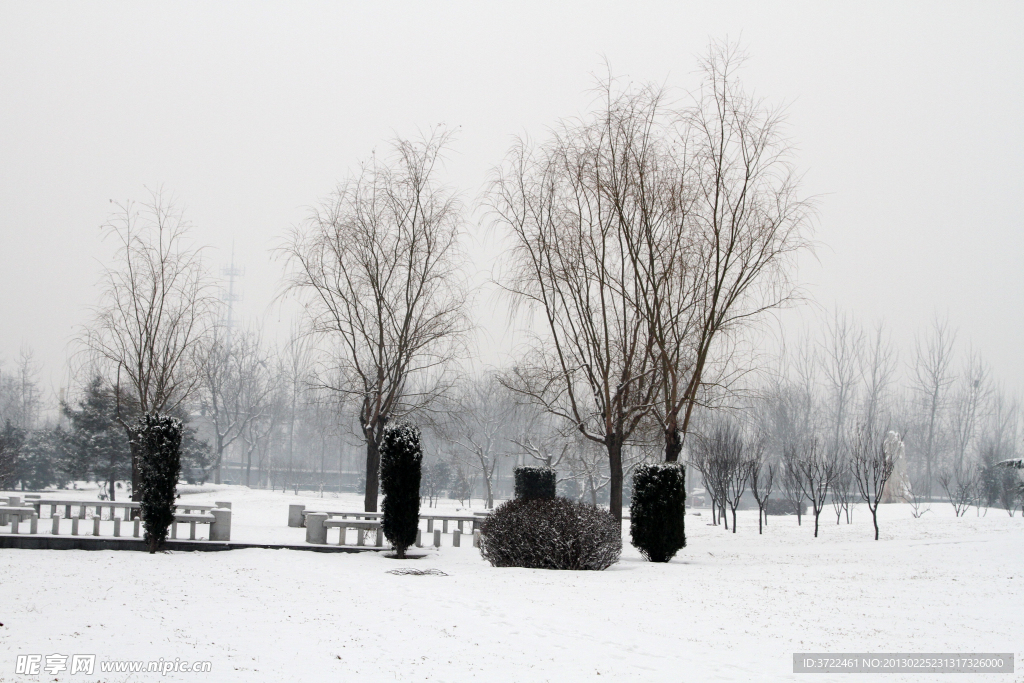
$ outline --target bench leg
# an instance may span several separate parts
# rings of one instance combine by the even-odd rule
[[[71,509],[71,505],[66,505],[65,508],[65,512],[64,517],[68,518],[72,518]]]
[[[481,535],[479,530],[475,530],[473,533],[473,548],[480,548],[480,541]]]
[[[418,529],[417,530],[415,545],[417,547],[422,547],[422,531]]]
[[[30,534],[38,534],[38,521],[39,517],[38,513],[33,513],[30,523]]]
[[[19,514],[10,515],[11,521],[11,534],[17,534],[18,532],[19,526],[21,518]]]
[[[80,507],[79,505],[79,518],[84,520],[86,518],[86,514],[87,508],[85,505],[81,505]]]
[[[93,517],[93,536],[100,536],[100,522],[101,520],[99,516]]]
[[[433,538],[435,548],[440,548],[441,544],[441,530],[435,530],[434,533],[434,540]]]
[[[170,529],[171,531],[170,535],[171,539],[177,539],[177,523],[176,521],[172,521]]]
[[[114,517],[113,521],[114,527],[114,537],[120,537],[120,530],[121,518]]]
[[[432,519],[428,519],[427,522],[427,532],[429,533],[433,532],[433,528],[434,520]]]
[[[383,547],[383,538],[384,536],[383,531],[379,526],[376,531],[376,539],[375,546],[379,548]]]
[[[72,521],[72,535],[77,536],[78,534],[79,518],[73,516]]]
[[[133,521],[133,535],[136,539],[140,537],[140,522],[141,522],[140,518],[136,517]]]
[[[461,535],[462,533],[460,529],[457,529],[453,531],[452,542],[453,547],[460,547],[461,543]]]
[[[364,546],[365,542],[365,530],[360,527],[357,531],[357,546]]]
[[[190,540],[196,540],[196,522],[192,521],[194,522],[190,522]]]
[[[449,533],[448,532],[448,528],[449,522],[447,519],[443,520],[443,527],[442,532],[445,534]]]
[[[59,524],[61,517],[55,515],[51,517],[52,521],[52,529],[51,533],[54,535],[59,535]]]

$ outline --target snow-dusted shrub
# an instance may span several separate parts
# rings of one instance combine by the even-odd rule
[[[182,431],[182,421],[176,418],[151,414],[139,418],[138,423],[132,427],[132,445],[138,454],[141,515],[145,531],[145,538],[150,553],[154,553],[163,545],[173,519],[177,484],[180,474],[180,466]]]
[[[630,509],[632,542],[646,559],[655,562],[667,562],[686,544],[685,533],[685,503],[686,497],[684,469],[676,463],[661,463],[640,465],[634,474]]]
[[[514,468],[515,498],[527,500],[534,499],[551,499],[556,497],[556,475],[553,469],[545,467],[522,466]]]
[[[536,499],[516,499],[502,503],[483,523],[481,529],[481,553],[494,567],[515,567],[574,570],[603,570],[618,561],[622,546],[620,522],[608,512],[591,505],[562,498]]]
[[[807,504],[803,501],[796,501],[785,499],[770,498],[765,505],[765,514],[774,516],[785,515],[792,515],[797,514],[797,507],[800,506],[800,514],[806,514],[807,510]]]
[[[388,424],[384,430],[380,447],[380,479],[383,495],[381,529],[399,557],[404,557],[406,549],[415,543],[419,517],[422,453],[420,443],[420,431],[414,426],[404,423]]]

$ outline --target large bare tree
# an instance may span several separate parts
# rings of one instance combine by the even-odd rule
[[[101,281],[101,301],[95,309],[92,322],[83,329],[81,339],[96,361],[106,369],[108,380],[129,390],[138,410],[143,414],[166,414],[178,408],[194,393],[201,380],[199,365],[200,352],[211,325],[212,290],[201,250],[189,242],[190,225],[174,201],[157,189],[144,204],[131,201],[120,204],[104,226],[105,236],[117,244],[113,264],[105,269]],[[132,460],[133,500],[138,500],[138,455],[133,447]]]
[[[694,411],[710,387],[721,382],[723,366],[730,358],[728,344],[766,312],[790,302],[796,292],[791,277],[795,254],[810,246],[806,236],[810,203],[800,198],[781,113],[744,90],[737,73],[745,57],[733,44],[712,44],[700,65],[704,77],[694,105],[679,113],[673,143],[668,148],[671,159],[660,158],[648,172],[637,162],[637,177],[644,178],[671,172],[674,182],[653,182],[651,192],[661,192],[663,210],[641,212],[645,246],[635,263],[649,281],[650,322],[662,380],[657,415],[665,433],[665,458],[671,462],[679,457]],[[656,223],[647,216],[658,217],[668,214]]]
[[[537,319],[537,336],[525,359],[502,378],[506,386],[566,420],[586,438],[604,446],[610,469],[610,510],[619,519],[622,513],[623,448],[652,407],[657,380],[651,349],[650,328],[645,313],[648,282],[639,276],[631,261],[641,226],[623,206],[625,188],[616,182],[620,163],[624,164],[640,142],[635,138],[657,97],[652,94],[615,96],[608,82],[605,103],[588,119],[564,122],[547,142],[534,148],[522,140],[513,147],[491,187],[490,204],[497,221],[512,238],[502,283],[515,304]]]
[[[949,407],[949,390],[956,378],[952,370],[953,352],[957,332],[951,329],[948,322],[935,317],[927,337],[917,337],[915,341],[915,356],[911,369],[912,386],[917,396],[919,406],[924,417],[923,453],[925,462],[925,494],[931,501],[936,465],[943,441],[942,431],[945,414]]]
[[[358,424],[366,445],[366,475],[365,510],[376,512],[380,442],[386,422],[429,407],[449,386],[447,371],[468,325],[464,309],[467,296],[460,270],[459,236],[463,226],[463,210],[456,197],[439,183],[437,176],[449,135],[440,131],[420,141],[395,140],[387,157],[371,159],[314,210],[306,222],[294,231],[285,249],[291,268],[287,287],[302,295],[312,331],[326,340],[336,354],[339,380],[330,386],[358,404]]]

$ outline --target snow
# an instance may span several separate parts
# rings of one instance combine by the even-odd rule
[[[996,509],[956,519],[949,504],[933,504],[929,513],[915,520],[906,504],[880,507],[881,541],[873,541],[870,515],[860,506],[850,526],[823,513],[821,536],[813,539],[813,519],[798,528],[795,517],[771,517],[764,536],[757,535],[756,512],[740,512],[737,535],[709,525],[708,513],[688,517],[688,546],[668,565],[649,564],[626,542],[621,562],[600,573],[491,568],[467,542],[460,548],[423,549],[424,558],[400,562],[376,553],[334,554],[254,549],[215,553],[3,550],[0,608],[0,680],[85,681],[81,675],[14,676],[16,654],[98,654],[98,660],[210,660],[212,674],[95,674],[89,681],[185,680],[234,681],[733,681],[760,680],[855,681],[857,675],[792,675],[793,652],[1015,652],[1019,662],[1024,609],[1024,519]],[[185,496],[181,502],[233,502],[233,541],[302,543],[303,530],[286,527],[288,503],[302,502],[310,509],[358,509],[359,497],[322,498],[224,487]],[[387,571],[404,566],[441,570],[449,576],[400,576]],[[957,681],[1020,681],[1019,674],[955,676]],[[872,681],[923,681],[920,674],[867,676]],[[443,509],[454,511],[458,503],[442,500]]]

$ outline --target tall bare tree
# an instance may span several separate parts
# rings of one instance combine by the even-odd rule
[[[115,263],[105,269],[101,282],[101,301],[94,311],[93,321],[82,331],[81,340],[117,386],[118,396],[122,385],[128,387],[141,414],[167,414],[182,405],[194,392],[200,384],[199,354],[211,325],[212,290],[201,251],[189,242],[190,225],[173,200],[158,190],[152,192],[148,202],[139,204],[133,201],[117,204],[115,212],[103,227],[106,237],[116,243]],[[138,500],[138,454],[133,448],[132,461],[133,500]]]
[[[649,281],[650,318],[662,382],[656,415],[663,425],[666,461],[677,460],[694,411],[708,387],[708,379],[722,373],[708,371],[726,359],[728,342],[769,310],[780,307],[793,298],[795,289],[790,276],[795,255],[810,245],[806,237],[810,204],[798,197],[798,185],[780,112],[745,91],[737,75],[745,56],[732,44],[712,44],[700,65],[704,77],[695,105],[677,115],[676,143],[669,148],[669,157],[635,173],[642,179],[671,173],[673,177],[654,184],[650,191],[661,191],[663,211],[639,212],[645,240],[636,266]],[[656,223],[650,218],[668,214]]]
[[[623,447],[650,411],[658,384],[652,354],[652,340],[643,301],[648,294],[648,282],[638,274],[631,261],[642,227],[631,209],[620,205],[629,199],[617,176],[632,154],[643,153],[636,137],[658,96],[646,91],[638,96],[614,94],[611,83],[606,83],[602,106],[585,120],[563,122],[548,142],[534,148],[522,141],[514,146],[492,184],[489,199],[496,220],[512,238],[502,284],[516,305],[542,321],[532,348],[520,364],[502,377],[503,384],[567,421],[586,438],[602,445],[607,454],[610,476],[610,512],[622,518]]]
[[[221,468],[225,450],[241,437],[251,422],[260,419],[266,407],[266,400],[271,390],[268,367],[269,357],[264,350],[259,329],[250,329],[234,335],[229,341],[227,328],[217,326],[214,330],[204,354],[201,365],[202,383],[199,395],[201,409],[213,428],[215,462],[214,467],[215,483],[221,484]]]
[[[918,336],[915,341],[915,357],[911,368],[913,387],[916,393],[924,419],[923,453],[925,462],[925,495],[931,500],[933,492],[933,479],[942,439],[942,426],[945,412],[948,408],[949,390],[955,379],[952,369],[953,354],[956,332],[950,328],[948,322],[935,318],[926,337]]]
[[[341,183],[333,194],[314,209],[306,222],[293,232],[285,250],[291,269],[287,288],[302,295],[312,332],[328,340],[337,357],[340,380],[329,387],[351,398],[358,406],[358,424],[366,445],[366,488],[364,504],[367,511],[377,511],[380,442],[386,422],[429,407],[450,386],[447,373],[468,323],[465,313],[466,294],[459,268],[461,261],[458,240],[463,224],[461,203],[437,179],[442,154],[451,138],[441,131],[421,141],[394,140],[390,156],[363,164],[356,175]]]

